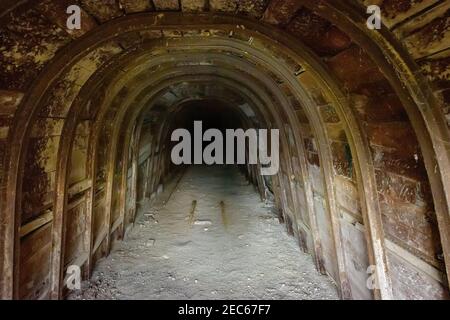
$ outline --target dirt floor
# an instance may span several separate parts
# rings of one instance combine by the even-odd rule
[[[338,299],[336,287],[327,276],[321,275],[315,270],[311,256],[301,252],[295,239],[287,234],[284,225],[279,224],[271,203],[263,203],[254,189],[237,170],[231,167],[190,167],[177,184],[167,188],[152,206],[144,206],[134,229],[128,234],[126,241],[117,243],[109,256],[98,263],[91,280],[83,283],[81,291],[73,291],[68,299]]]

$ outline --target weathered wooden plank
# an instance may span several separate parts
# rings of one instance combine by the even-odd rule
[[[79,182],[73,185],[68,189],[68,193],[69,197],[70,198],[77,194],[87,191],[88,189],[92,187],[92,180],[90,179],[86,179],[84,180]]]
[[[51,211],[47,211],[47,212],[35,219],[28,223],[24,225],[20,228],[19,234],[21,238],[26,236],[37,229],[41,228],[41,227],[50,222],[53,220],[53,214]]]

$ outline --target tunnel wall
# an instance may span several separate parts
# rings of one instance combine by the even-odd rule
[[[96,86],[96,96],[83,106],[84,120],[103,119],[97,125],[75,126],[74,140],[63,134],[65,119],[70,119],[69,108],[78,103],[85,84],[97,71],[107,67],[109,61],[133,46],[133,42],[162,36],[179,37],[182,33],[173,30],[142,32],[137,38],[127,37],[104,44],[72,66],[66,75],[52,84],[42,77],[40,91],[51,89],[40,101],[42,108],[25,132],[18,124],[25,106],[33,99],[27,94],[37,76],[45,73],[55,54],[64,54],[64,47],[91,29],[114,18],[134,12],[160,10],[199,12],[208,9],[191,1],[174,1],[153,1],[151,6],[145,1],[102,3],[101,7],[90,1],[80,1],[88,22],[78,32],[66,32],[63,2],[41,1],[37,7],[30,5],[2,16],[2,42],[0,94],[1,115],[2,195],[2,250],[4,258],[1,271],[3,295],[21,298],[43,298],[59,284],[60,260],[63,266],[79,258],[88,264],[87,276],[97,259],[109,251],[110,227],[114,227],[112,240],[120,237],[122,210],[113,191],[127,186],[129,167],[124,155],[114,152],[114,143],[129,143],[130,130],[118,126],[115,120],[129,87],[120,90],[117,99],[103,100],[113,92]],[[435,121],[449,125],[448,77],[448,4],[428,0],[412,5],[412,1],[379,1],[386,16],[384,34],[374,36],[380,47],[418,67],[415,73],[405,71],[403,61],[398,63],[395,80],[387,72],[373,46],[357,32],[348,32],[351,25],[333,20],[333,6],[325,1],[255,1],[209,1],[209,10],[216,12],[231,12],[274,25],[309,46],[341,86],[368,142],[376,180],[376,202],[379,207],[389,277],[394,298],[446,298],[448,291],[444,258],[448,256],[448,188],[439,194],[436,179],[447,184],[448,127],[437,126]],[[319,260],[318,268],[330,274],[340,287],[347,281],[349,297],[360,298],[369,296],[364,285],[365,268],[373,259],[371,251],[373,240],[367,235],[373,228],[365,213],[365,198],[374,196],[361,193],[363,186],[355,171],[358,166],[354,144],[344,132],[343,117],[331,108],[337,103],[323,98],[322,89],[308,78],[309,74],[297,69],[299,82],[305,86],[317,104],[328,140],[325,148],[307,114],[301,115],[303,140],[297,127],[292,127],[297,145],[285,149],[282,173],[278,178],[277,201],[284,212],[288,228],[300,238],[299,242]],[[16,191],[8,187],[15,178],[7,175],[18,160],[9,156],[14,148],[23,148],[14,139],[16,132],[29,137],[23,152],[24,178],[17,187],[21,203],[12,209]],[[59,174],[60,145],[66,145],[65,139],[73,140],[71,174],[63,181]],[[310,213],[312,207],[318,221],[321,244],[314,240],[314,228]],[[104,119],[91,111],[102,104],[111,107]],[[306,169],[296,163],[302,161],[298,141],[302,143],[307,155]],[[427,147],[425,132],[430,132],[433,149]],[[3,212],[19,212],[19,219],[12,219]],[[139,170],[157,174],[159,166]],[[411,111],[414,102],[425,119]],[[280,82],[280,91],[287,92],[293,89]],[[398,87],[402,84],[410,89],[409,96]],[[159,179],[155,179],[149,192],[154,192]],[[434,140],[447,142],[447,150]],[[69,231],[57,245],[65,227]],[[94,170],[83,171],[83,163]],[[334,192],[337,204],[330,203]],[[426,92],[425,97],[418,97],[417,92]],[[325,157],[324,149],[328,149],[331,157]],[[65,254],[61,258],[60,247],[64,247]],[[358,21],[358,17],[348,14],[349,18]],[[343,250],[335,249],[338,241]],[[396,47],[401,40],[405,47]],[[13,231],[4,228],[13,224]]]

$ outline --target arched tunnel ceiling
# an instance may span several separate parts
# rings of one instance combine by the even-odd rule
[[[319,268],[323,268],[313,209],[315,193],[311,162],[323,176],[323,192],[331,216],[336,260],[325,266],[338,283],[343,297],[351,297],[352,280],[346,272],[346,253],[339,222],[344,201],[337,184],[343,183],[355,193],[353,215],[366,229],[368,260],[376,266],[381,287],[374,296],[389,299],[393,291],[384,238],[438,270],[449,273],[450,245],[450,159],[448,105],[448,16],[449,4],[445,2],[425,1],[413,5],[412,1],[379,1],[384,14],[382,30],[368,30],[365,25],[365,1],[262,0],[228,1],[223,0],[149,1],[77,1],[83,10],[82,30],[70,31],[65,28],[67,1],[14,2],[4,1],[0,5],[0,104],[2,111],[2,232],[5,241],[0,246],[5,259],[1,266],[3,295],[7,297],[19,292],[17,278],[20,271],[18,228],[41,215],[43,207],[53,209],[55,217],[62,217],[66,209],[64,193],[43,201],[32,198],[37,194],[51,194],[68,183],[58,175],[49,183],[33,182],[32,178],[60,171],[67,166],[71,143],[80,120],[92,121],[93,146],[99,147],[98,136],[111,134],[112,140],[129,144],[136,124],[155,109],[169,111],[189,99],[217,99],[251,107],[262,126],[281,128],[284,161],[282,165],[288,177],[297,175],[304,191],[316,262]],[[427,210],[437,225],[425,228],[423,239],[418,239],[413,231],[400,232],[395,218],[405,224],[400,213],[390,216],[391,206],[402,208],[413,201],[418,211]],[[110,147],[109,167],[114,168],[116,159],[116,147]],[[397,141],[407,136],[412,140],[399,147]],[[412,218],[411,230],[421,229]],[[59,273],[57,256],[52,269]],[[58,291],[58,281],[53,279],[52,284]],[[385,185],[399,180],[398,186]],[[18,174],[23,171],[27,180]],[[392,172],[384,177],[383,171]]]

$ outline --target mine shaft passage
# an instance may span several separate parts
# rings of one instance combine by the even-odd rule
[[[0,0],[0,299],[131,298],[233,298],[448,299],[450,295],[450,0],[141,0]],[[229,132],[241,130],[252,140],[257,132],[258,156],[250,143],[241,147],[236,140],[222,151],[217,140],[228,146]],[[174,131],[192,140],[190,147],[171,137]],[[179,151],[175,162],[172,150]]]
[[[154,206],[141,208],[136,226],[125,241],[116,244],[108,257],[99,262],[91,280],[82,284],[83,292],[73,292],[69,299],[267,299],[338,299],[337,289],[328,276],[318,274],[310,255],[300,253],[295,238],[288,235],[279,223],[274,204],[269,201],[263,203],[254,188],[234,166],[191,166],[183,173],[181,179],[168,185]]]

